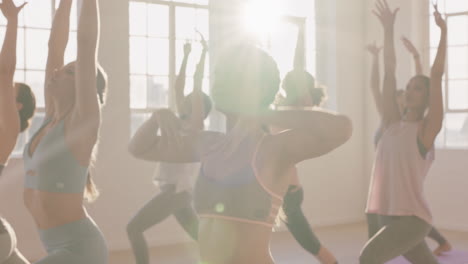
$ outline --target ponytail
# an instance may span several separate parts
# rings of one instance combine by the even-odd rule
[[[100,194],[98,189],[92,178],[92,174],[90,173],[88,173],[87,182],[84,195],[84,199],[89,203],[91,203],[95,201],[99,196],[99,194]]]

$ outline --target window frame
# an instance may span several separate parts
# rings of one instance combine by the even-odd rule
[[[42,30],[47,31],[49,36],[52,28],[53,21],[57,8],[58,4],[61,0],[50,0],[50,5],[51,23],[46,27],[31,26],[26,24],[25,17],[22,17],[23,23],[18,26],[18,38],[22,29],[23,44],[24,42],[23,53],[24,55],[22,63],[23,63],[23,67],[16,67],[15,72],[15,80],[16,80],[21,71],[22,76],[21,78],[25,83],[29,85],[27,81],[27,74],[31,72],[39,73],[43,73],[45,78],[46,66],[46,61],[43,62],[44,68],[28,68],[27,43],[27,30]],[[23,153],[23,149],[24,147],[36,131],[33,131],[31,127],[19,135],[15,148],[11,155],[11,158],[21,158]],[[43,106],[37,106],[34,115],[31,119],[31,124],[37,118],[44,118],[45,114],[45,105]],[[76,14],[77,24],[78,26],[79,14],[79,8],[76,8]],[[80,7],[83,0],[76,0],[76,7]],[[70,28],[70,34],[77,33],[77,28],[75,29]],[[6,28],[6,23],[5,25],[1,24],[0,28]],[[42,84],[42,88],[46,84]],[[36,100],[38,100],[36,95]]]
[[[155,0],[128,0],[129,7],[133,3],[152,4],[166,6],[168,7],[168,27],[169,25],[168,33],[168,37],[156,37],[148,35],[148,29],[145,35],[138,34],[134,34],[129,30],[129,40],[133,37],[143,37],[148,44],[150,39],[157,39],[168,40],[169,46],[169,56],[168,66],[169,68],[168,75],[156,75],[148,73],[148,65],[146,65],[146,73],[133,73],[129,67],[130,89],[129,91],[131,99],[132,88],[131,79],[137,76],[145,77],[146,79],[156,77],[161,77],[168,78],[168,107],[173,109],[175,106],[175,96],[173,92],[173,87],[174,87],[178,72],[177,57],[177,43],[180,39],[177,38],[177,31],[176,27],[177,15],[176,8],[184,8],[199,9],[208,11],[208,27],[210,22],[210,9],[209,4],[203,5],[203,4],[180,2],[176,0],[171,1]],[[130,113],[130,129],[132,129],[132,118],[134,114],[151,115],[152,112],[165,105],[153,107],[155,106],[138,107],[136,108],[132,107],[132,102],[131,100],[129,105]],[[191,77],[193,73],[187,73],[187,78]],[[147,54],[151,47],[147,46]],[[129,49],[131,57],[131,45]],[[209,78],[209,76],[205,76],[204,79]],[[131,14],[129,14],[129,19],[131,19]]]
[[[466,47],[468,50],[468,43],[464,44],[450,45],[450,43],[447,43],[447,55],[445,69],[445,74],[443,80],[443,92],[444,96],[443,100],[444,106],[444,123],[437,140],[436,141],[436,148],[443,150],[468,150],[468,142],[463,142],[457,146],[453,144],[448,143],[447,136],[448,138],[447,120],[447,116],[451,114],[464,114],[468,115],[468,104],[462,109],[455,109],[451,108],[450,103],[450,95],[451,91],[450,82],[453,81],[468,81],[468,72],[466,73],[466,77],[460,78],[450,78],[450,48],[457,47]],[[444,10],[441,12],[446,19],[447,25],[451,18],[466,16],[468,22],[468,10],[463,12],[454,12],[448,13]],[[428,56],[430,63],[433,59],[431,52],[437,48],[437,46],[432,46],[433,44],[431,38],[433,33],[429,25],[429,36],[428,45],[429,49]],[[433,15],[429,11],[429,23],[433,23]],[[431,11],[432,7],[433,6],[429,5]],[[468,116],[467,118],[465,122],[468,122]],[[467,26],[468,29],[468,23]]]

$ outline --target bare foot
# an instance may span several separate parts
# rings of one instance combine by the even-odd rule
[[[316,256],[318,260],[319,260],[321,264],[336,264],[338,263],[336,259],[332,253],[326,248],[325,247],[321,247],[317,256]]]
[[[452,250],[452,247],[450,243],[448,242],[445,243],[441,245],[433,251],[434,255],[439,256],[446,252],[448,252]]]

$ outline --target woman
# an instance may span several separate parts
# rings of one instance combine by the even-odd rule
[[[192,185],[193,176],[197,174],[199,169],[199,163],[183,164],[175,164],[160,162],[156,170],[156,176],[155,183],[160,187],[160,193],[143,206],[132,219],[127,227],[127,233],[133,249],[137,264],[149,264],[149,259],[148,248],[143,233],[153,226],[173,215],[182,228],[196,241],[198,238],[198,218],[192,206]],[[211,101],[207,95],[202,92],[202,84],[204,73],[204,68],[206,56],[208,49],[207,44],[202,35],[203,51],[194,76],[194,91],[190,94],[186,96],[184,94],[187,62],[191,51],[191,44],[187,43],[184,47],[184,57],[179,74],[177,77],[174,90],[176,104],[179,116],[185,126],[191,127],[195,129],[203,129],[204,120],[208,117],[212,107]],[[151,127],[152,122],[150,120],[144,123],[132,139],[129,145],[129,150],[136,158],[140,158],[139,153],[146,149],[148,141],[158,130]]]
[[[77,61],[64,66],[64,53],[68,40],[70,18],[71,0],[62,0],[56,13],[52,27],[49,43],[49,53],[47,62],[45,90],[46,118],[42,126],[25,147],[24,156],[26,173],[24,197],[25,205],[33,217],[43,243],[49,255],[35,263],[44,264],[76,264],[80,263],[97,264],[107,263],[108,254],[105,240],[99,229],[87,213],[83,204],[84,198],[95,200],[96,190],[89,173],[89,167],[97,141],[100,123],[100,112],[99,99],[103,104],[106,79],[104,74],[97,64],[97,45],[99,37],[99,17],[97,0],[83,0],[78,27],[77,44]]]
[[[379,57],[381,48],[377,47],[375,43],[372,45],[368,45],[367,49],[373,58],[371,85],[370,85],[377,109],[382,109],[382,95],[380,89],[379,59]],[[434,227],[433,227],[428,235],[428,237],[438,243],[438,247],[432,252],[437,256],[439,256],[446,252],[450,251],[453,248],[446,238]],[[412,54],[415,63],[416,75],[422,75],[422,65],[419,53],[412,43],[407,38],[403,37],[402,41],[407,50]],[[406,111],[405,92],[404,90],[398,90],[396,94],[396,99],[399,109],[401,115],[404,116]],[[368,222],[369,238],[373,237],[378,230],[378,222]],[[382,135],[382,129],[379,129],[376,134],[374,141],[376,147]],[[375,219],[375,217],[368,219],[370,220]],[[379,110],[379,114],[381,114],[381,110]]]
[[[412,263],[419,263],[432,264],[438,263],[424,240],[432,228],[431,214],[423,193],[424,180],[433,160],[434,153],[434,141],[442,126],[443,116],[442,89],[442,77],[444,73],[446,52],[447,26],[440,13],[436,10],[434,14],[436,23],[441,30],[441,38],[435,61],[431,71],[430,78],[419,75],[412,78],[406,87],[406,110],[403,117],[395,99],[396,91],[396,60],[394,42],[394,22],[399,9],[392,11],[385,0],[379,0],[376,4],[376,9],[374,13],[379,19],[383,26],[385,34],[384,56],[385,73],[382,100],[382,123],[383,133],[377,146],[374,168],[368,199],[366,212],[371,223],[378,223],[378,230],[365,246],[361,253],[360,263],[384,263],[398,256],[402,255]]]
[[[199,242],[201,261],[208,263],[274,263],[269,250],[269,245],[275,220],[284,196],[291,181],[290,172],[298,162],[326,154],[346,142],[351,134],[351,121],[346,117],[326,112],[297,110],[285,111],[273,111],[269,109],[279,88],[279,74],[275,61],[268,55],[254,46],[240,44],[231,48],[220,58],[218,66],[215,70],[212,97],[218,109],[227,115],[228,119],[235,122],[228,134],[205,131],[188,131],[177,133],[178,121],[167,109],[154,112],[154,122],[161,127],[161,136],[154,136],[151,145],[143,155],[149,160],[184,163],[185,162],[202,161],[202,167],[194,192],[194,205],[200,217]],[[281,127],[289,130],[273,135],[267,133],[270,126]]]
[[[28,85],[21,83],[13,83],[16,66],[17,31],[18,23],[18,14],[26,4],[16,7],[12,0],[4,0],[0,5],[0,9],[7,20],[6,34],[4,40],[3,47],[0,53],[0,153],[0,177],[9,157],[15,146],[19,133],[24,131],[28,128],[30,119],[33,115],[35,110],[35,97]],[[15,233],[13,229],[6,220],[0,217],[0,263],[25,264],[30,264],[17,248],[17,241]]]
[[[314,77],[306,71],[305,52],[305,31],[304,27],[305,23],[302,19],[291,19],[291,22],[298,27],[298,36],[295,53],[294,64],[294,69],[287,74],[283,83],[283,88],[286,92],[286,96],[277,108],[278,110],[287,109],[292,109],[301,110],[310,107],[321,107],[325,99],[326,95],[324,89],[316,86]],[[301,207],[303,202],[304,195],[304,191],[300,183],[296,168],[294,168],[291,183],[284,198],[282,219],[298,243],[306,250],[314,256],[323,264],[335,264],[337,261],[333,254],[325,247],[321,243],[313,231],[304,214]],[[279,132],[282,129],[274,129]]]

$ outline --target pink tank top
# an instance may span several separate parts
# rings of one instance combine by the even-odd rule
[[[434,159],[434,150],[430,150],[423,159],[418,147],[418,134],[419,122],[405,122],[401,121],[390,125],[384,132],[377,146],[376,154],[371,182],[369,190],[366,213],[370,213],[393,216],[416,216],[430,224],[432,221],[432,216],[424,195],[424,181],[431,165]]]

